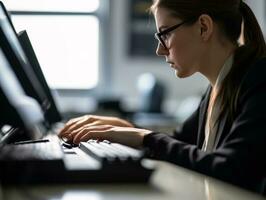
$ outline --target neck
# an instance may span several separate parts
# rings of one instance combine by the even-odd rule
[[[212,86],[212,88],[215,84],[218,77],[219,73],[223,66],[226,60],[232,55],[236,48],[236,47],[230,44],[226,45],[220,46],[211,46],[203,58],[202,62],[199,66],[203,66],[200,71],[209,81]]]

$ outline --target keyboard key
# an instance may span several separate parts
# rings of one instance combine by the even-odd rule
[[[112,143],[106,140],[100,142],[96,140],[90,140],[87,142],[81,142],[80,145],[80,149],[82,150],[89,155],[102,162],[106,162],[110,164],[116,164],[135,163],[139,163],[143,157],[143,152],[139,150],[137,150],[127,146],[115,143]]]

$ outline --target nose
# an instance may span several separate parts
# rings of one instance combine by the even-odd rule
[[[168,48],[167,50],[159,41],[156,51],[156,54],[159,56],[164,56],[169,54]]]

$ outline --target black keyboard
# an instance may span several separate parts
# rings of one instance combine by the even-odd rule
[[[56,135],[55,140],[51,139],[42,141],[25,142],[9,145],[5,145],[0,152],[0,180],[5,184],[14,184],[21,183],[25,184],[40,183],[74,183],[103,182],[107,183],[122,182],[147,182],[152,171],[142,165],[143,152],[126,146],[106,141],[98,142],[94,140],[91,140],[87,142],[81,142],[79,147],[72,148],[76,154],[64,154],[64,149],[60,144],[58,137]],[[69,168],[67,160],[75,164],[77,161],[78,168]],[[87,163],[86,168],[79,169],[80,165]],[[91,162],[96,163],[97,167],[91,165]],[[78,161],[80,159],[83,161]]]
[[[24,141],[15,143],[10,145],[6,145],[1,151],[2,156],[1,157],[1,158],[5,157],[9,157],[9,159],[20,160],[27,160],[25,161],[34,160],[62,160],[64,154],[62,150],[61,146],[58,141],[59,140],[47,139],[42,139],[40,140]]]
[[[89,140],[89,141],[80,143],[80,149],[82,150],[89,155],[93,157],[99,161],[104,165],[102,166],[109,165],[123,165],[128,164],[130,165],[135,164],[139,164],[143,157],[143,151],[139,150],[123,145],[116,143],[112,143],[106,140],[102,141],[93,140]]]
[[[0,173],[0,180],[5,184],[21,183],[25,184],[30,183],[57,182],[57,178],[59,178],[54,175],[63,171],[64,169],[64,154],[58,139],[56,137],[47,139],[32,141],[26,141],[20,142],[13,144],[6,145],[1,149],[0,154],[0,171],[4,173]]]

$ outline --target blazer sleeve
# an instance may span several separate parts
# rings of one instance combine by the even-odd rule
[[[257,190],[258,185],[257,184],[265,174],[266,164],[265,165],[266,145],[266,79],[258,82],[251,87],[244,89],[244,94],[240,96],[241,102],[239,102],[239,112],[231,127],[230,131],[217,149],[210,153],[202,151],[195,145],[184,142],[160,133],[153,133],[144,137],[143,145],[150,151],[150,156],[154,158],[168,161],[213,177],[239,185],[252,190]]]
[[[174,138],[181,141],[191,144],[196,144],[197,140],[198,125],[199,117],[199,106],[196,111],[182,124],[182,127],[178,127],[174,130],[173,137]]]

